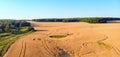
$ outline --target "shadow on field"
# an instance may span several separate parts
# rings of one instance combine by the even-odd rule
[[[39,32],[45,31],[49,31],[47,30],[34,30],[37,31],[41,31]]]

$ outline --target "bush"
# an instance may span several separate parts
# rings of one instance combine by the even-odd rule
[[[22,27],[22,30],[21,28],[20,33],[24,33],[29,31],[33,31],[35,29],[32,27]]]

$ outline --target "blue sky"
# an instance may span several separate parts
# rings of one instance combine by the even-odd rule
[[[69,17],[67,18],[74,17],[120,17],[120,0],[0,0],[0,19],[25,19],[40,18],[62,18]]]

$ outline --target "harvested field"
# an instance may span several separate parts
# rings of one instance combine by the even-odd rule
[[[4,56],[5,57],[120,57],[120,23],[116,23],[98,24],[92,24],[81,22],[73,22],[68,23],[56,22],[36,22],[28,21],[32,24],[33,24],[36,31],[36,32],[30,34],[22,37],[12,45]],[[67,35],[66,37],[57,39],[58,38],[51,38],[49,37],[54,35]]]

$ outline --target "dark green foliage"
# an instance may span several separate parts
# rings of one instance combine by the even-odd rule
[[[100,18],[84,18],[80,19],[81,22],[85,22],[92,23],[99,23]]]
[[[33,19],[33,21],[42,22],[78,22],[81,21],[77,18],[51,18],[53,19],[49,18],[51,19]]]
[[[33,19],[33,21],[42,22],[82,22],[95,23],[107,23],[107,21],[118,20],[120,20],[120,18],[98,18],[92,17],[94,18],[54,18],[40,19]]]
[[[22,20],[0,20],[0,33],[11,33],[15,34],[22,33],[20,31],[23,27],[27,27],[32,28],[30,23],[27,22]],[[30,30],[29,28],[28,32]]]
[[[63,19],[62,22],[68,22],[69,19]]]
[[[1,34],[3,32],[1,28],[0,31]]]

